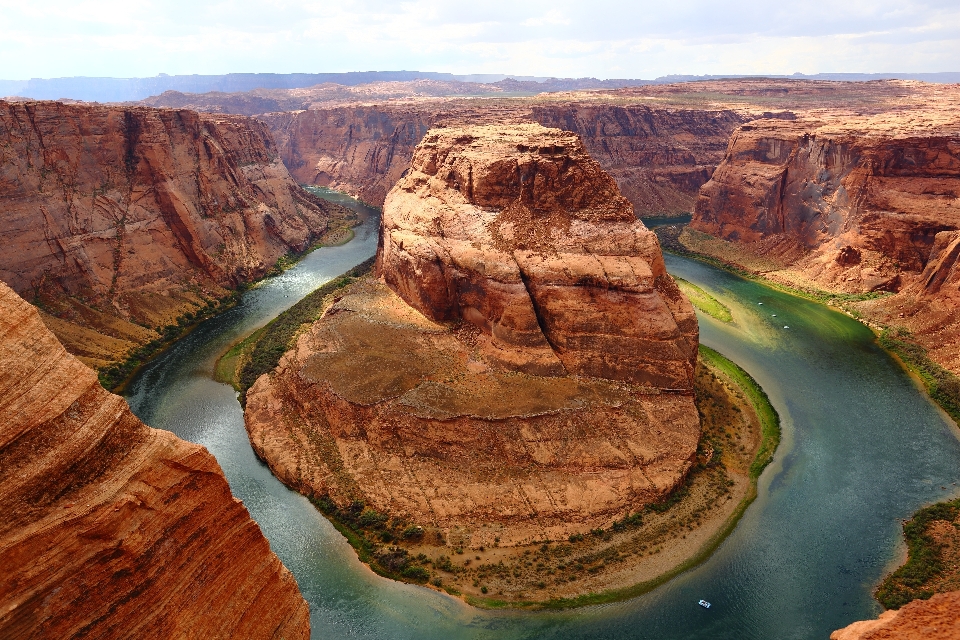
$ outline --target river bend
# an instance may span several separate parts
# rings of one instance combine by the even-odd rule
[[[284,487],[252,453],[235,391],[211,379],[215,360],[232,342],[258,328],[311,291],[375,253],[378,213],[342,196],[322,194],[361,211],[367,219],[350,244],[316,250],[292,269],[245,293],[239,306],[205,322],[145,368],[127,388],[131,408],[146,423],[207,447],[218,459],[236,496],[242,499],[285,565],[293,572],[310,607],[315,638],[442,639],[452,638],[649,639],[823,639],[834,629],[880,612],[870,592],[881,576],[903,558],[899,523],[924,504],[957,496],[960,448],[955,429],[889,355],[875,345],[871,331],[859,323],[820,304],[791,296],[692,260],[666,255],[669,271],[704,288],[731,308],[735,323],[726,325],[701,314],[701,341],[737,362],[761,383],[782,418],[784,437],[775,459],[760,478],[759,495],[734,532],[707,561],[648,594],[629,601],[561,612],[483,612],[433,591],[380,578],[364,567],[346,542],[306,499]],[[701,597],[714,603],[709,611],[696,605]]]

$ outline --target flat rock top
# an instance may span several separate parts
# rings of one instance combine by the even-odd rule
[[[492,420],[539,415],[594,406],[619,407],[638,394],[658,393],[655,389],[597,379],[574,377],[544,377],[505,370],[485,361],[477,331],[468,324],[445,326],[435,324],[408,306],[389,287],[369,278],[351,287],[346,295],[327,312],[323,322],[313,326],[309,345],[302,345],[303,367],[301,373],[307,381],[327,383],[336,394],[353,403],[369,405],[385,402],[403,406],[403,410],[424,418],[447,418],[469,416]]]
[[[398,185],[400,189],[415,190],[429,180],[430,194],[452,205],[470,204],[483,208],[497,208],[509,217],[523,208],[540,215],[560,212],[567,217],[583,220],[635,222],[632,205],[621,195],[615,182],[586,151],[577,134],[532,124],[482,125],[436,128],[427,133],[414,154],[410,172]]]

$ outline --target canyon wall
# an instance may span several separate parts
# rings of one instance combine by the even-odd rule
[[[761,120],[742,125],[732,137],[725,158],[700,193],[691,228],[733,243],[747,255],[770,259],[770,276],[797,285],[848,293],[900,292],[882,299],[858,303],[861,313],[882,324],[902,324],[916,331],[941,364],[960,371],[956,305],[959,299],[956,239],[960,221],[960,121],[947,113],[885,114],[871,117],[796,121]]]
[[[512,546],[584,533],[664,497],[683,481],[696,455],[700,432],[692,388],[699,330],[693,308],[666,273],[657,238],[636,219],[632,207],[574,134],[530,124],[434,128],[419,142],[409,171],[386,197],[377,265],[381,278],[363,280],[337,293],[322,317],[301,335],[273,373],[262,375],[247,393],[245,420],[255,450],[285,484],[344,509],[356,503],[427,532],[424,543],[466,547]]]
[[[309,638],[309,610],[292,575],[281,563],[241,502],[233,498],[218,463],[203,447],[181,441],[169,432],[148,428],[131,413],[125,401],[101,388],[94,372],[69,354],[41,322],[38,311],[0,282],[0,513],[0,567],[0,638]]]
[[[670,213],[686,213],[692,211],[699,188],[710,178],[716,166],[722,160],[731,132],[751,117],[730,109],[665,109],[639,105],[573,104],[536,105],[532,107],[532,119],[544,126],[557,128],[575,133],[580,136],[586,149],[617,182],[623,195],[632,203],[638,215]]]
[[[130,348],[158,337],[155,330],[221,296],[239,284],[264,275],[282,255],[307,249],[343,211],[300,190],[282,163],[267,128],[258,121],[237,116],[211,116],[185,111],[37,102],[0,103],[0,241],[6,249],[0,255],[0,279],[43,309],[44,319],[70,350],[92,366],[104,366],[121,358]]]
[[[284,162],[298,182],[323,185],[350,192],[375,205],[382,205],[387,193],[408,168],[413,151],[428,129],[435,125],[455,126],[488,123],[538,122],[547,127],[559,128],[578,134],[589,153],[615,178],[624,196],[632,202],[638,215],[690,212],[698,190],[722,158],[730,133],[749,117],[729,109],[685,110],[570,102],[540,105],[522,101],[489,103],[437,102],[423,101],[397,104],[359,105],[260,115],[273,132]]]

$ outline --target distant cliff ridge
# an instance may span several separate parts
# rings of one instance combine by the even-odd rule
[[[916,80],[934,83],[960,83],[960,72],[920,73],[835,73],[754,76],[734,75],[669,75],[650,80],[637,79],[556,78],[499,74],[459,74],[413,71],[367,71],[340,73],[234,73],[222,75],[160,75],[146,78],[73,77],[20,80],[0,80],[0,96],[22,96],[34,99],[68,99],[103,102],[137,101],[169,91],[196,93],[217,92],[243,92],[257,89],[302,88],[325,83],[333,83],[350,86],[371,82],[406,81],[421,79],[481,83],[493,83],[510,79],[541,84],[543,91],[564,91],[584,89],[612,89],[622,87],[715,80],[726,78],[788,78],[800,80],[865,81],[888,79]]]

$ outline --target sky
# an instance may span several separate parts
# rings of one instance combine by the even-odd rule
[[[159,74],[218,74],[234,72],[334,72],[380,70],[408,70],[568,77],[651,78],[669,74],[774,74],[844,72],[921,72],[960,71],[960,0],[888,0],[746,1],[482,0],[388,2],[379,0],[304,1],[300,0],[39,0],[0,0],[0,78],[11,80],[75,76],[148,77]]]

